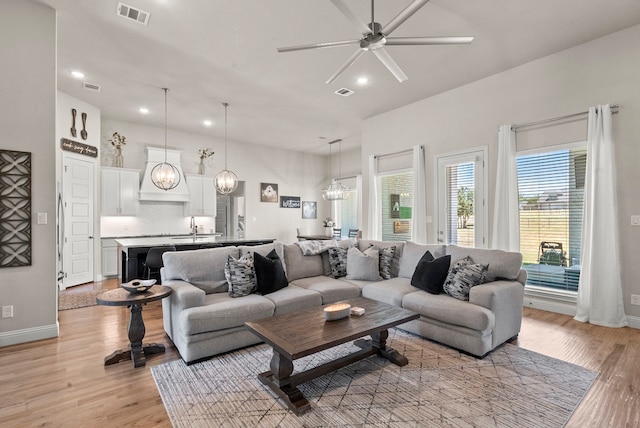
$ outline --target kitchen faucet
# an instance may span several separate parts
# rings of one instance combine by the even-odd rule
[[[195,220],[193,216],[191,216],[190,221],[190,223],[191,233],[195,241],[196,238],[197,232],[197,227],[195,223]]]

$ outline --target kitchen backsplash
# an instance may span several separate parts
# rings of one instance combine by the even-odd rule
[[[101,217],[101,237],[110,237],[139,236],[168,234],[175,235],[190,234],[190,217],[184,217],[184,204],[178,203],[140,202],[138,216],[117,216]],[[215,217],[195,217],[198,228],[198,233],[211,233],[215,227]]]

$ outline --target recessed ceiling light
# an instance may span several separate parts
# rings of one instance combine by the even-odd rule
[[[75,71],[71,71],[70,73],[74,78],[81,79],[85,77],[85,74],[79,71],[73,70]]]
[[[140,107],[139,110],[139,112],[143,114],[147,114],[149,113],[149,109],[145,107]]]
[[[210,120],[204,120],[203,123],[203,125],[209,127],[213,125],[213,122]]]
[[[368,83],[368,78],[363,76],[364,77],[360,77],[357,79],[357,83],[360,85],[364,85]]]

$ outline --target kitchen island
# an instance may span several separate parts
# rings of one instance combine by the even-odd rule
[[[168,235],[166,236],[139,237],[115,238],[118,248],[119,259],[118,268],[118,275],[123,283],[125,283],[137,278],[143,278],[144,272],[144,263],[148,250],[153,247],[164,246],[175,246],[177,251],[190,250],[228,246],[249,245],[260,245],[274,242],[275,238],[262,238],[258,239],[240,238],[231,236],[209,235]]]

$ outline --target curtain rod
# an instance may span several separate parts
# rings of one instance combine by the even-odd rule
[[[581,112],[567,115],[538,121],[534,122],[516,125],[512,125],[512,128],[514,131],[522,128],[534,126],[547,123],[559,121],[581,116],[588,114],[588,110]],[[619,106],[614,104],[610,106],[612,111],[612,115],[618,113]]]
[[[399,151],[380,155],[374,155],[375,160],[376,159],[398,156],[406,154],[411,153],[413,152],[413,148],[403,150]],[[420,145],[420,149],[424,149],[424,146]]]

